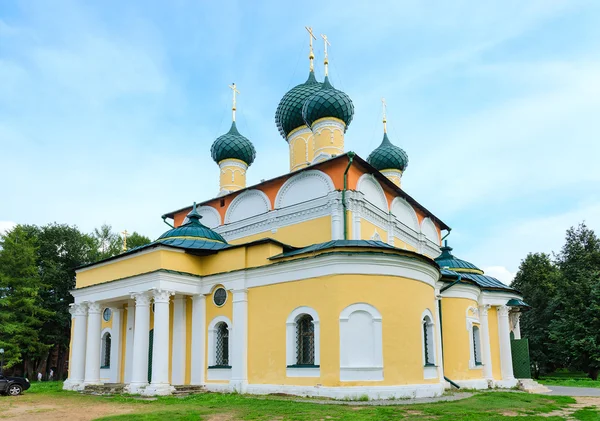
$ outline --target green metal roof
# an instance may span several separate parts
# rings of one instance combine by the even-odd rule
[[[214,161],[218,163],[225,159],[238,159],[249,165],[253,163],[256,155],[256,151],[250,140],[240,134],[237,129],[235,121],[233,121],[230,130],[225,134],[216,139],[211,148],[211,155]]]
[[[315,244],[302,248],[286,252],[272,257],[273,259],[293,256],[332,248],[355,247],[397,249],[394,247],[381,241],[369,240],[333,240],[327,242]]]
[[[284,95],[279,104],[276,111],[275,118],[276,124],[281,135],[285,138],[293,130],[306,124],[305,123],[302,114],[302,108],[305,100],[321,89],[322,83],[317,81],[313,71],[310,71],[307,81],[294,87]]]
[[[473,271],[484,272],[473,264],[458,258],[454,257],[451,252],[453,249],[447,245],[447,241],[444,247],[441,247],[441,253],[438,257],[434,259],[438,265],[442,268],[457,269],[462,272],[463,271]]]
[[[510,299],[507,303],[506,305],[508,306],[515,307],[522,307],[526,309],[532,308],[528,304],[523,301],[519,299]]]
[[[383,140],[381,144],[368,156],[367,160],[372,166],[378,170],[391,169],[397,169],[404,171],[408,164],[408,157],[405,151],[401,148],[392,144],[388,138],[387,133],[384,133]]]
[[[518,291],[508,286],[497,279],[493,277],[485,275],[473,273],[469,273],[457,272],[447,269],[441,269],[442,277],[459,279],[458,278],[460,275],[462,281],[470,281],[475,284],[483,290],[502,290],[511,292],[520,293]]]
[[[197,211],[195,202],[192,209],[187,216],[188,222],[176,228],[171,229],[160,236],[154,243],[164,244],[182,248],[207,249],[211,250],[223,248],[228,244],[221,235],[200,223],[201,216]]]
[[[306,124],[311,127],[314,122],[322,118],[329,117],[333,117],[342,120],[346,125],[346,130],[352,120],[354,113],[354,106],[349,96],[343,92],[334,88],[330,83],[327,75],[320,90],[315,93],[306,100],[302,108],[302,116]]]

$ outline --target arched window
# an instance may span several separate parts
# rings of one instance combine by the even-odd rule
[[[309,314],[304,314],[297,319],[296,324],[296,356],[297,354],[296,363],[298,365],[314,365],[314,359],[315,351],[314,347],[315,343],[314,336],[314,330],[313,319]]]
[[[111,341],[111,335],[108,331],[102,336],[101,343],[101,368],[105,369],[110,368]]]
[[[476,366],[480,366],[482,365],[481,358],[481,348],[480,335],[480,331],[478,326],[473,325],[472,329],[473,341],[473,360]]]
[[[422,320],[423,338],[424,366],[435,366],[434,334],[434,326],[430,316],[426,315]]]
[[[227,324],[224,322],[219,322],[216,326],[216,332],[215,355],[215,366],[229,366],[229,330]]]
[[[375,307],[365,303],[357,303],[347,307],[340,313],[340,381],[378,381],[383,380],[382,328],[382,322],[381,315]]]

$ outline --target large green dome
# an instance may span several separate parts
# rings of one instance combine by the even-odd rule
[[[349,96],[343,92],[336,89],[331,85],[327,76],[326,77],[322,87],[305,101],[302,110],[302,116],[306,124],[311,127],[314,122],[322,118],[333,117],[345,122],[346,130],[353,118],[354,110],[354,106]]]
[[[315,93],[321,88],[322,84],[316,80],[313,70],[311,71],[306,82],[296,86],[286,93],[281,100],[277,108],[275,116],[275,121],[281,135],[285,138],[293,130],[301,126],[305,125],[302,115],[302,108],[306,99]]]
[[[367,162],[378,170],[393,169],[397,169],[403,171],[405,170],[408,164],[408,157],[405,151],[401,148],[394,145],[390,142],[386,133],[384,133],[383,142],[367,157]]]
[[[217,164],[226,159],[237,159],[245,162],[248,166],[253,163],[256,155],[256,151],[251,141],[239,133],[236,126],[235,121],[233,121],[230,130],[225,134],[216,139],[211,148],[211,155],[213,159]]]
[[[224,246],[228,244],[222,236],[211,229],[205,226],[200,222],[201,216],[197,211],[196,206],[195,202],[192,209],[187,216],[188,221],[180,226],[172,229],[162,234],[155,242],[168,244],[175,243],[175,245],[183,241],[188,242],[192,241],[209,243],[210,247],[202,247],[205,248],[214,248],[214,245],[210,244],[214,242],[222,244]]]
[[[478,274],[483,274],[483,271],[473,264],[471,263],[455,257],[451,254],[452,249],[446,243],[444,247],[441,247],[441,253],[435,260],[438,265],[442,268],[447,268],[454,271],[462,272],[466,272]]]

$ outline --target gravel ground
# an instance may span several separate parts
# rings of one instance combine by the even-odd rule
[[[600,397],[600,388],[569,387],[561,386],[546,385],[551,391],[548,395],[556,395],[580,397]]]

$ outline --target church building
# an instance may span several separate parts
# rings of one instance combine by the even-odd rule
[[[475,265],[458,258],[444,241],[451,228],[404,190],[402,180],[408,165],[408,154],[387,137],[385,109],[381,144],[365,159],[344,148],[344,137],[355,116],[352,98],[332,85],[328,76],[327,37],[324,50],[325,80],[315,78],[312,29],[310,33],[309,73],[307,79],[284,94],[275,112],[276,125],[289,148],[289,173],[247,187],[246,176],[257,155],[253,143],[238,130],[235,119],[237,87],[233,85],[232,127],[213,142],[210,152],[219,170],[219,189],[214,198],[190,204],[161,216],[171,228],[152,243],[77,269],[72,319],[69,377],[63,388],[73,390],[105,384],[123,384],[127,392],[148,395],[168,395],[181,385],[193,385],[215,391],[259,394],[280,393],[338,398],[393,398],[439,396],[452,384],[470,388],[513,387],[525,371],[514,358],[514,348],[520,341],[519,314],[528,308],[518,291],[487,275]]]

